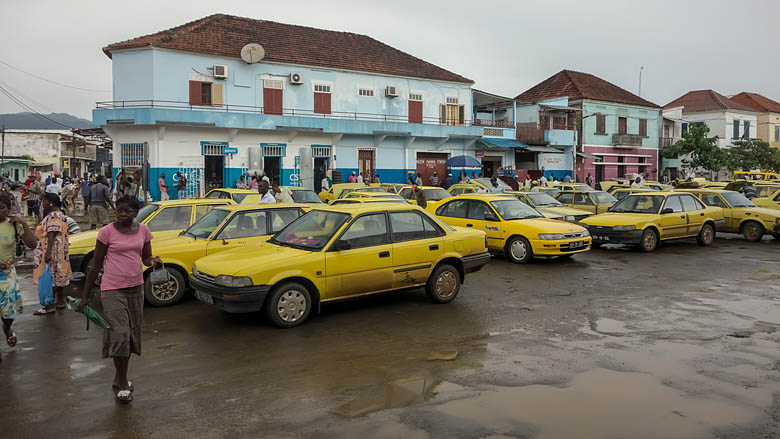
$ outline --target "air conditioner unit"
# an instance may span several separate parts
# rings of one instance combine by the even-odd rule
[[[304,81],[303,74],[299,73],[294,73],[290,74],[290,80],[291,84],[298,85],[300,85],[304,83]]]
[[[213,67],[213,74],[214,78],[219,79],[226,79],[228,76],[228,67],[225,65],[216,65],[216,63]]]
[[[397,97],[399,96],[397,87],[393,86],[387,86],[386,89],[385,93],[386,97]]]

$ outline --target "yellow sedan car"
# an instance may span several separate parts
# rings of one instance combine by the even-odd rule
[[[547,194],[542,192],[525,192],[511,191],[506,194],[511,194],[521,201],[537,210],[545,217],[574,223],[578,222],[587,217],[592,215],[593,213],[584,210],[567,207],[554,198]]]
[[[487,189],[482,188],[481,185],[464,183],[457,183],[459,184],[454,184],[446,190],[453,196],[465,194],[482,193],[482,192],[487,193]]]
[[[535,256],[549,256],[568,257],[576,253],[584,252],[590,249],[591,239],[587,230],[578,225],[545,218],[538,212],[519,200],[502,195],[463,195],[446,200],[438,206],[428,207],[438,217],[449,225],[470,228],[483,231],[487,234],[488,247],[491,251],[502,253],[514,263],[527,263]]]
[[[705,205],[718,207],[723,209],[725,224],[721,230],[725,232],[738,233],[742,234],[747,241],[754,242],[760,241],[765,233],[771,234],[776,238],[780,237],[780,211],[756,206],[753,202],[738,192],[714,189],[681,189],[676,191],[686,192],[697,196]]]
[[[605,213],[612,205],[616,203],[617,199],[608,193],[601,191],[562,191],[555,195],[555,198],[565,206],[588,211],[595,214]]]
[[[312,206],[305,204],[264,204],[249,206],[244,205],[219,207],[214,209],[176,237],[153,242],[153,253],[162,259],[169,274],[169,283],[152,286],[147,277],[144,289],[146,301],[154,306],[166,306],[175,304],[183,297],[188,287],[187,278],[194,262],[201,257],[241,247],[251,246],[264,241],[309,210]]]
[[[451,197],[451,194],[442,188],[434,186],[421,186],[427,204],[435,203]],[[399,190],[399,195],[405,198],[410,203],[416,205],[417,203],[415,195],[412,191],[412,185],[407,185]]]
[[[135,220],[147,226],[155,238],[154,245],[160,240],[175,236],[216,207],[229,205],[234,203],[231,199],[219,198],[190,199],[155,202],[142,207]],[[86,273],[91,261],[96,243],[98,230],[89,230],[70,236],[69,259],[73,271]]]
[[[594,246],[613,243],[619,244],[636,245],[646,252],[654,251],[660,241],[695,237],[700,245],[711,245],[715,237],[715,232],[724,224],[722,208],[708,207],[691,194],[654,191],[628,195],[610,208],[608,212],[587,218],[581,222],[588,228],[593,239]]]
[[[751,201],[758,206],[766,208],[776,209],[780,210],[780,188],[772,193],[765,197],[760,197],[752,199]]]
[[[292,327],[302,324],[323,303],[388,291],[424,286],[428,296],[434,303],[448,303],[456,297],[466,274],[479,270],[490,261],[483,232],[449,227],[421,209],[407,204],[361,203],[361,204],[314,209],[281,231],[263,245],[238,249],[199,259],[193,268],[190,280],[199,299],[229,313],[245,313],[264,309],[270,321],[281,327]]]
[[[596,191],[592,187],[584,183],[569,182],[563,183],[565,182],[560,182],[557,184],[552,185],[562,191],[587,191],[585,192]]]
[[[320,192],[318,195],[322,201],[328,203],[336,199],[344,198],[345,195],[351,192],[359,190],[367,191],[386,192],[386,190],[378,186],[368,186],[363,183],[338,183],[333,185],[326,191]]]
[[[235,202],[237,204],[241,204],[248,195],[257,195],[259,191],[248,189],[224,188],[217,188],[209,191],[203,198],[210,199],[228,199]]]

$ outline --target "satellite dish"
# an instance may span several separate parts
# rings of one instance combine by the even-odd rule
[[[265,55],[265,51],[261,44],[253,43],[249,43],[244,46],[241,50],[240,55],[242,60],[249,64],[257,63],[263,59]]]

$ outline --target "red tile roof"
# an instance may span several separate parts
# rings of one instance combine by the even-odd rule
[[[103,48],[104,53],[111,58],[113,51],[149,46],[229,57],[240,58],[240,48],[249,43],[260,43],[265,49],[265,61],[359,71],[375,73],[473,84],[471,80],[436,66],[364,35],[313,28],[221,14],[215,14],[180,26],[149,35],[109,45]]]
[[[735,101],[720,94],[712,90],[698,90],[689,92],[664,106],[665,109],[684,106],[683,113],[717,111],[730,109],[744,111],[754,111],[752,108]]]
[[[730,99],[753,109],[753,111],[760,112],[771,112],[780,113],[780,103],[756,93],[745,92],[741,92]]]
[[[658,108],[659,106],[609,82],[590,74],[586,73],[568,70],[563,70],[517,96],[516,100],[523,102],[536,102],[551,98],[567,96],[571,100],[588,99],[632,105]]]

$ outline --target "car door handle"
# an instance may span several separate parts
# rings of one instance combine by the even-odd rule
[[[380,258],[386,258],[390,256],[390,252],[388,251],[383,251],[378,254]]]
[[[438,250],[439,248],[438,244],[433,244],[429,246],[429,250],[434,251],[434,250]]]
[[[700,216],[704,216],[704,213],[700,213]]]
[[[469,223],[468,224],[467,222],[466,227],[473,227],[473,224]]]

